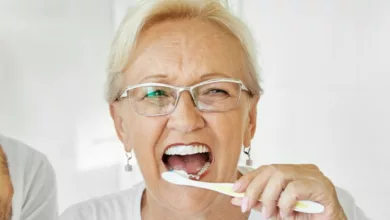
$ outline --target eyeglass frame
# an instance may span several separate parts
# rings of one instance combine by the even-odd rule
[[[132,106],[133,110],[138,114],[144,116],[150,117],[168,115],[172,113],[177,107],[181,94],[184,90],[189,92],[194,103],[196,107],[199,111],[210,112],[214,112],[212,111],[211,111],[200,109],[194,99],[194,97],[195,97],[193,92],[195,88],[205,85],[217,82],[227,82],[236,83],[240,85],[240,94],[237,100],[237,102],[236,107],[222,111],[213,111],[216,112],[224,112],[229,111],[237,107],[237,106],[241,99],[241,91],[245,91],[252,95],[250,91],[241,80],[230,78],[219,78],[215,79],[212,79],[204,81],[188,87],[179,86],[175,86],[167,84],[161,83],[145,83],[137,84],[132,86],[128,86],[124,91],[115,101],[119,101],[125,98],[130,98],[128,95],[128,91],[138,88],[142,87],[151,86],[160,86],[169,88],[173,89],[177,92],[177,96],[175,101],[175,105],[172,111],[165,113],[149,115],[145,114],[141,114],[139,113],[135,110],[133,104]]]

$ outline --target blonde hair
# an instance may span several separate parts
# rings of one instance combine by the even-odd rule
[[[215,0],[148,0],[140,3],[135,7],[128,10],[127,14],[121,23],[111,46],[111,52],[109,58],[106,98],[107,102],[112,103],[117,99],[121,92],[122,74],[128,66],[131,55],[137,44],[137,40],[141,32],[149,26],[168,19],[200,19],[210,21],[219,25],[224,28],[240,41],[242,48],[245,53],[246,68],[249,74],[246,85],[252,94],[257,96],[261,95],[262,91],[260,84],[260,69],[258,65],[256,45],[253,37],[247,26],[229,10],[229,5],[227,1]]]

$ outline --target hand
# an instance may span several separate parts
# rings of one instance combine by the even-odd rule
[[[7,220],[11,219],[11,208],[13,193],[13,187],[11,181],[6,159],[5,152],[4,154],[1,144],[0,146],[0,220]]]
[[[244,198],[232,198],[232,204],[240,206],[244,213],[252,209],[256,209],[262,213],[266,219],[273,217],[276,219],[307,220],[345,220],[347,219],[341,206],[338,200],[335,188],[332,182],[326,177],[322,173],[316,165],[268,165],[259,168],[242,176],[234,185],[234,191],[247,194]],[[314,214],[298,213],[293,210],[298,200],[308,200],[317,202],[325,206],[325,211],[320,214]]]

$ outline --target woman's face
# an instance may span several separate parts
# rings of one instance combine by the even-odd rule
[[[186,212],[200,212],[220,200],[220,195],[210,191],[170,184],[161,178],[161,174],[170,167],[169,162],[181,161],[182,165],[188,162],[192,166],[203,165],[205,161],[212,162],[206,173],[201,176],[201,181],[216,182],[233,182],[236,178],[236,168],[240,154],[242,145],[248,146],[255,130],[256,120],[256,100],[243,91],[241,97],[240,103],[237,108],[226,112],[202,112],[196,108],[189,92],[183,92],[175,110],[169,115],[150,117],[137,114],[132,108],[132,104],[127,99],[111,104],[111,111],[117,132],[127,151],[133,149],[147,186],[148,193],[159,203],[170,208]],[[193,20],[181,21],[176,20],[163,22],[151,26],[141,34],[135,53],[136,58],[130,61],[129,68],[125,71],[123,89],[130,85],[153,82],[162,83],[178,86],[190,86],[206,80],[217,78],[231,78],[244,80],[245,68],[243,64],[243,52],[238,41],[215,24]],[[175,157],[163,159],[168,146],[186,145],[190,147],[201,145],[207,148],[212,156],[186,157],[186,159]]]

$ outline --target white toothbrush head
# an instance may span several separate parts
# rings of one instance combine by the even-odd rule
[[[178,174],[187,179],[191,178],[189,176],[189,175],[186,171],[182,170],[174,170],[170,172],[172,172]]]
[[[167,181],[174,184],[181,185],[192,185],[191,182],[192,182],[189,178],[188,174],[184,171],[178,170],[172,170],[174,171],[163,172],[162,174],[162,178]]]

